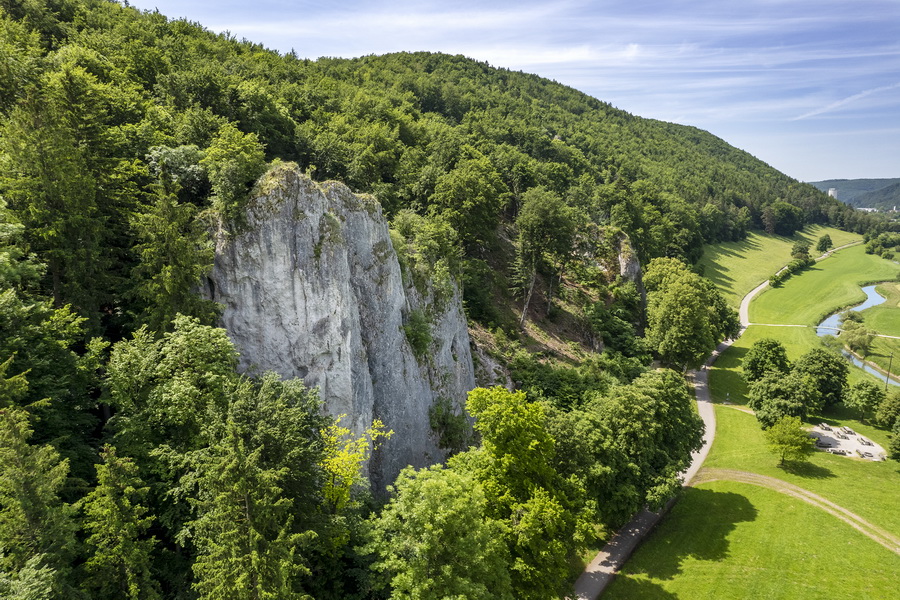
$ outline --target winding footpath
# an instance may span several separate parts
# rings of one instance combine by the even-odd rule
[[[752,473],[725,469],[701,469],[713,442],[716,428],[714,406],[711,400],[708,384],[708,368],[713,364],[720,354],[730,347],[734,340],[726,340],[720,344],[699,370],[688,371],[687,376],[694,388],[698,411],[705,424],[705,437],[703,447],[692,455],[692,464],[684,473],[684,486],[718,480],[737,481],[765,487],[787,494],[816,506],[842,520],[886,548],[900,554],[900,539],[877,527],[851,512],[816,494],[782,480]],[[644,538],[657,524],[676,501],[674,497],[659,511],[642,510],[626,525],[620,529],[589,564],[574,585],[574,598],[581,600],[597,600]],[[764,281],[743,297],[739,309],[741,328],[738,338],[751,324],[749,318],[749,304],[756,296],[768,287],[768,281]],[[862,243],[855,242],[832,249],[815,260],[820,261],[830,256],[835,251]]]

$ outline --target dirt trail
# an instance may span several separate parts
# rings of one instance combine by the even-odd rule
[[[881,528],[870,523],[854,513],[817,494],[794,484],[776,478],[754,473],[730,469],[723,469],[703,468],[689,485],[721,480],[741,482],[774,490],[799,499],[825,511],[843,521],[869,538],[900,556],[900,539]]]

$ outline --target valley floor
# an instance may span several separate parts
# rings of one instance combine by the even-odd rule
[[[808,464],[789,469],[780,469],[766,449],[756,419],[742,406],[746,389],[740,377],[740,359],[764,329],[766,337],[786,337],[792,359],[818,342],[813,329],[781,327],[774,330],[753,326],[710,370],[710,387],[704,385],[707,371],[698,372],[698,406],[708,408],[707,437],[719,426],[709,459],[671,510],[603,593],[603,598],[801,598],[820,591],[832,598],[888,598],[900,573],[900,519],[893,509],[900,487],[900,471],[894,462],[875,463],[817,452]],[[897,265],[863,253],[860,247],[838,253],[834,259],[788,280],[783,287],[763,295],[753,306],[755,314],[774,314],[779,303],[783,309],[773,325],[803,324],[849,303],[859,282],[894,277]],[[885,444],[887,433],[862,423],[846,408],[824,417],[830,425],[848,424],[865,436]],[[766,287],[762,284],[741,302],[742,322],[746,328],[750,321],[750,300]],[[613,573],[617,570],[610,557],[599,561],[603,570]],[[586,574],[585,578],[598,584],[613,578]],[[828,279],[829,293],[810,293]],[[710,402],[723,402],[727,399],[737,406],[713,406]],[[867,376],[855,368],[851,381]],[[579,598],[595,598],[584,587]]]

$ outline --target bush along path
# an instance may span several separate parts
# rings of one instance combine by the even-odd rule
[[[588,565],[574,584],[574,598],[581,600],[595,600],[599,598],[624,563],[675,502],[677,498],[672,498],[661,510],[654,512],[645,509],[639,512],[630,522],[620,529]],[[693,456],[692,464],[684,475],[684,486],[711,480],[705,471],[698,477],[715,435],[715,413],[708,386],[708,369],[722,353],[732,344],[734,340],[726,340],[717,347],[700,370],[687,371],[686,378],[693,383],[699,413],[705,424],[704,446]],[[846,510],[817,495],[777,479],[761,477],[785,484],[778,488],[774,484],[765,486],[792,495],[826,510],[850,524],[879,543],[896,552],[899,547],[895,538]],[[770,284],[767,279],[745,295],[740,304],[739,313],[741,328],[738,338],[751,324],[749,318],[749,303]],[[836,251],[862,243],[853,242],[830,250],[814,260],[819,261],[826,259]],[[715,470],[717,479],[727,479],[722,470]],[[764,485],[761,479],[756,479],[756,485]],[[751,476],[755,474],[745,473],[739,477]],[[735,478],[735,481],[750,482]]]
[[[588,565],[574,585],[575,598],[579,600],[595,600],[600,596],[622,566],[646,536],[675,502],[677,498],[673,498],[660,510],[655,512],[645,509],[639,512],[630,522],[620,529]],[[689,485],[698,473],[709,452],[714,438],[716,426],[714,408],[708,388],[708,368],[734,341],[726,340],[720,344],[707,360],[702,369],[689,371],[685,375],[692,383],[697,402],[698,412],[704,421],[705,429],[704,443],[700,450],[693,455],[691,465],[685,472],[684,477],[685,485]],[[748,294],[750,298],[763,288],[757,288]],[[742,320],[742,333],[746,326],[746,321]]]

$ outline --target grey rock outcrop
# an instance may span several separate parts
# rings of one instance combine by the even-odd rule
[[[429,424],[429,409],[438,398],[448,399],[459,408],[475,384],[466,323],[458,294],[436,306],[431,291],[420,292],[404,279],[380,205],[371,196],[355,195],[346,186],[332,182],[316,184],[293,165],[282,165],[265,174],[246,210],[246,221],[235,234],[219,234],[214,268],[208,283],[207,295],[224,306],[222,324],[240,352],[240,368],[252,372],[272,370],[285,377],[301,377],[308,386],[318,386],[326,413],[346,416],[342,422],[358,435],[379,418],[394,434],[371,458],[369,468],[373,486],[378,489],[391,482],[404,465],[425,466],[445,457]],[[429,317],[432,341],[426,354],[417,358],[403,329],[413,311],[421,311]]]
[[[643,290],[641,265],[636,252],[633,247],[629,238],[623,231],[615,239],[615,245],[617,248],[617,255],[620,275],[633,282],[637,285],[640,290]]]

